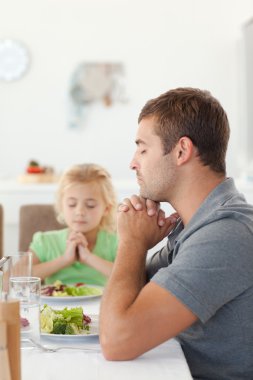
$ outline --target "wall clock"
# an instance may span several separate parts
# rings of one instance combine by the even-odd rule
[[[22,77],[26,72],[29,66],[29,54],[27,49],[24,44],[16,40],[9,39],[0,40],[0,79],[4,81],[11,81],[16,80]]]

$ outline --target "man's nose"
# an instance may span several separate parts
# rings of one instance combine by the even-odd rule
[[[130,163],[130,169],[132,170],[136,170],[138,167],[137,160],[136,162],[135,154]]]

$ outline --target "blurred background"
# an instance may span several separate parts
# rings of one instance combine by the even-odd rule
[[[139,112],[146,101],[169,89],[181,86],[191,86],[210,90],[221,102],[228,114],[232,131],[227,162],[229,175],[238,177],[248,164],[247,157],[247,100],[245,52],[245,26],[253,15],[253,2],[249,0],[176,0],[11,0],[0,0],[0,39],[14,39],[24,44],[29,54],[28,68],[22,78],[11,81],[0,81],[0,178],[15,177],[24,171],[28,161],[34,159],[59,171],[74,163],[95,162],[106,166],[115,178],[135,178],[129,169],[129,163],[135,147],[134,142]],[[116,101],[109,105],[102,101],[90,102],[82,106],[83,117],[81,125],[71,126],[74,112],[70,94],[74,74],[81,63],[103,63],[120,64],[123,69],[121,81],[124,94],[121,101]]]
[[[238,180],[246,179],[240,189],[247,194],[247,199],[253,203],[253,151],[251,147],[253,132],[251,125],[253,121],[252,101],[253,95],[253,0],[21,0],[0,0],[0,201],[5,209],[4,250],[6,255],[16,251],[18,244],[19,209],[22,204],[33,203],[53,203],[56,184],[27,185],[27,165],[30,160],[35,160],[59,174],[67,167],[75,163],[95,162],[106,167],[111,173],[121,199],[138,190],[134,174],[128,167],[134,151],[138,115],[146,101],[172,88],[188,86],[209,90],[221,103],[227,112],[231,128],[231,135],[227,159],[227,173]],[[11,49],[6,56],[6,40],[14,44]],[[23,173],[26,177],[22,184],[18,180]]]

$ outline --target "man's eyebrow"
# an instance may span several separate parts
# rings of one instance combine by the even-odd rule
[[[141,139],[137,139],[135,142],[138,147],[140,144],[147,144]]]

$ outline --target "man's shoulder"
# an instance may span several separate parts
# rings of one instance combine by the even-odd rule
[[[243,194],[239,193],[234,184],[233,178],[229,178],[224,181],[211,192],[202,203],[193,216],[189,224],[190,226],[193,225],[209,224],[211,222],[215,222],[221,219],[234,220],[238,220],[245,224],[253,224],[253,205],[249,204],[246,200]]]
[[[197,238],[202,235],[211,235],[213,239],[221,237],[224,239],[229,238],[234,238],[238,236],[242,238],[242,235],[253,239],[253,206],[245,202],[236,201],[231,199],[223,204],[217,205],[211,209],[206,209],[206,213],[202,211],[200,215],[196,215],[185,228],[180,235],[183,240],[191,236]]]
[[[227,203],[215,209],[208,216],[205,223],[203,220],[203,228],[205,232],[215,233],[214,237],[222,235],[225,239],[226,236],[235,238],[236,236],[253,238],[253,206],[246,203]]]

